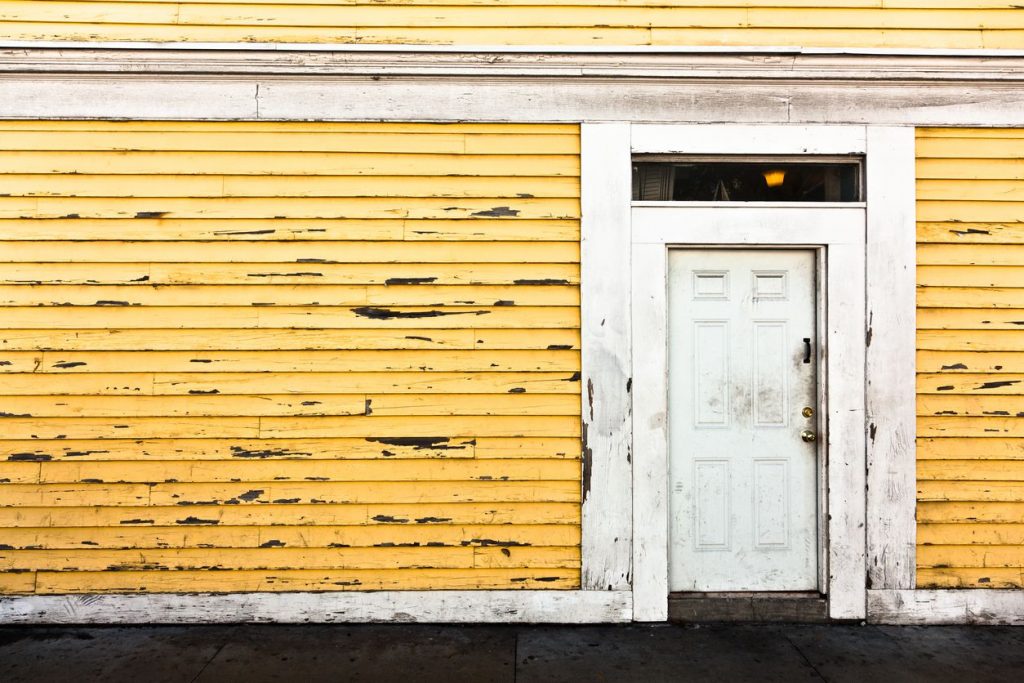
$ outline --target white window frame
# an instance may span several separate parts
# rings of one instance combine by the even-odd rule
[[[867,589],[906,589],[914,586],[915,507],[914,398],[915,308],[914,129],[888,126],[663,124],[608,123],[583,125],[583,251],[582,258],[584,409],[591,479],[608,466],[608,477],[618,477],[622,459],[632,459],[633,485],[619,480],[617,495],[587,503],[617,530],[621,523],[621,501],[628,492],[632,498],[633,619],[659,622],[667,617],[667,517],[664,475],[667,470],[664,337],[665,258],[668,245],[796,245],[826,249],[831,316],[828,328],[830,451],[827,595],[832,619],[861,619],[867,615]],[[834,210],[862,212],[855,241],[827,230],[795,236],[772,228],[759,235],[732,234],[722,225],[702,235],[665,231],[657,235],[632,235],[631,211],[693,211],[632,205],[628,160],[633,153],[721,155],[865,155],[866,205]],[[588,524],[584,506],[584,565],[595,561],[598,543],[620,535]],[[608,359],[614,359],[638,390],[620,392],[621,371],[607,379]],[[607,324],[622,319],[632,320],[632,330],[608,334]],[[632,448],[619,437],[632,408]],[[702,210],[719,213],[730,208],[708,206]],[[643,338],[643,351],[630,340]],[[780,209],[799,212],[807,206]]]

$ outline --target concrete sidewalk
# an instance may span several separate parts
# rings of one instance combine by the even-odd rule
[[[304,626],[247,625],[239,626],[75,627],[0,627],[0,682],[163,682],[358,681],[407,683],[434,682],[444,683],[637,681],[648,683],[667,681],[848,681],[852,682],[953,681],[960,683],[1024,680],[1024,628],[829,626],[794,625],[624,626],[551,627],[547,626],[315,625]]]

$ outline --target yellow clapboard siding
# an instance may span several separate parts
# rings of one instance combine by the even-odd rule
[[[918,481],[918,501],[986,502],[1015,503],[1021,501],[1024,494],[1024,484],[1017,482],[987,481],[983,482],[975,481]]]
[[[268,547],[274,548],[385,547],[388,543],[398,547],[534,547],[538,546],[571,547],[580,544],[579,527],[567,524],[527,525],[456,525],[452,524],[404,525],[293,527],[267,526],[224,527],[210,524],[192,523],[170,527],[3,528],[0,532],[0,544],[15,549],[82,549],[86,546],[109,549],[155,548],[188,548],[198,546],[227,549]],[[1006,533],[1013,533],[1014,525],[1002,525],[1009,527]]]
[[[1024,420],[1012,417],[969,417],[949,416],[947,417],[919,417],[917,421],[919,436],[930,437],[976,437],[983,438],[1024,436]]]
[[[109,174],[304,176],[396,176],[403,177],[419,175],[436,176],[464,175],[475,176],[525,177],[580,176],[579,155],[454,154],[438,155],[403,153],[347,153],[283,152],[270,153],[205,151],[187,152],[92,152],[88,151],[32,152],[5,152],[7,172],[20,175],[45,173],[102,175]]]
[[[1019,486],[1022,478],[1024,399],[1024,321],[1017,316],[1024,310],[1024,210],[1024,167],[1020,160],[1024,129],[918,129],[918,255],[918,416],[918,585],[924,587],[1021,587],[1024,539],[1017,525],[1024,521],[1024,490]]]
[[[917,370],[921,373],[935,373],[939,372],[954,373],[977,373],[990,374],[1013,373],[1024,374],[1024,353],[1010,352],[1003,352],[997,355],[981,351],[921,351],[917,352]]]
[[[922,266],[917,269],[917,281],[919,287],[973,288],[985,291],[989,288],[1015,289],[1024,287],[1024,267],[1003,266],[998,267],[958,266]],[[1018,228],[1024,232],[1024,224]],[[985,305],[980,300],[978,304]]]
[[[374,243],[329,241],[313,243],[292,241],[267,243],[253,242],[170,242],[166,243],[124,242],[105,243],[43,242],[33,243],[0,241],[0,263],[44,263],[89,262],[120,263],[234,263],[256,264],[291,262],[290,268],[305,271],[314,271],[323,264],[360,263],[386,264],[399,263],[579,263],[579,245],[571,243],[526,243],[522,242],[456,243],[378,242]],[[260,273],[265,267],[261,265],[248,265]],[[274,207],[272,202],[267,208],[273,213]]]
[[[965,567],[988,568],[995,567],[1020,569],[1024,564],[1024,546],[1016,545],[932,545],[919,545],[917,549],[918,567]]]
[[[248,131],[219,132],[210,131],[199,137],[191,130],[162,130],[158,132],[119,130],[105,134],[94,131],[82,132],[66,129],[57,137],[48,131],[14,130],[10,131],[0,129],[0,147],[12,151],[116,151],[121,152],[144,151],[207,151],[213,148],[219,152],[302,152],[460,154],[520,154],[563,155],[580,153],[579,137],[574,130],[560,134],[518,134],[474,132],[462,133],[440,131],[425,135],[416,135],[414,148],[410,146],[411,133],[369,129],[357,132],[309,130],[299,134],[288,134],[272,129],[266,132]],[[392,185],[392,192],[401,190],[399,182]],[[160,196],[191,196],[186,192]],[[0,3],[0,20],[2,20],[4,3]],[[373,196],[372,192],[352,196]],[[412,197],[416,193],[392,196]],[[488,196],[483,193],[468,196]]]
[[[952,243],[956,244],[971,243],[1004,244],[1019,244],[1024,243],[1024,226],[1016,223],[1004,223],[962,222],[948,223],[940,222],[934,223],[922,222],[917,225],[917,240],[921,243]]]
[[[941,309],[935,309],[918,307],[917,324],[919,330],[936,329],[966,330],[1021,329],[1024,325],[1024,310],[1008,308],[993,310],[986,308],[954,309],[949,308]]]
[[[917,301],[919,308],[963,308],[967,309],[1018,308],[1024,307],[1024,288],[973,287],[946,287],[928,286],[919,288],[917,292]]]
[[[538,588],[576,588],[580,581],[581,464],[579,288],[579,127],[575,125],[214,122],[0,121],[0,358],[0,531],[1,575],[20,577],[0,591],[27,592]],[[149,6],[134,5],[126,15],[144,23]],[[0,3],[0,18],[31,7]]]
[[[917,455],[919,460],[930,459],[938,459],[967,460],[971,459],[984,460],[1005,460],[1024,459],[1024,440],[1009,438],[1005,439],[995,438],[982,441],[969,438],[919,438],[917,442]]]
[[[577,415],[581,409],[578,395],[513,393],[497,394],[367,394],[213,395],[196,392],[189,396],[18,396],[0,397],[0,415],[42,417],[95,417],[260,416],[318,416],[491,415]]]
[[[322,263],[298,265],[294,263],[261,263],[255,266],[243,263],[85,263],[62,263],[58,269],[47,263],[0,263],[0,283],[9,284],[184,285],[232,285],[257,284],[266,286],[292,284],[345,285],[385,285],[409,281],[435,285],[502,285],[523,284],[578,285],[580,270],[577,263],[394,263],[383,269],[376,263]]]
[[[461,219],[506,217],[510,219],[571,219],[580,217],[579,200],[560,198],[526,198],[478,197],[453,199],[444,197],[404,198],[398,203],[391,197],[298,198],[294,197],[276,198],[249,197],[205,198],[175,197],[142,198],[126,197],[110,198],[88,197],[0,197],[0,218],[16,218],[29,214],[44,218],[118,218],[122,219],[164,217],[174,219],[205,218],[272,218],[276,215],[287,215],[293,218],[344,218],[367,219],[390,218],[415,219]]]
[[[400,547],[391,545],[386,547],[354,548],[239,548],[221,550],[201,548],[109,550],[104,548],[0,551],[0,571],[105,571],[158,570],[185,571],[193,569],[210,570],[245,570],[306,568],[311,569],[380,569],[435,568],[441,569],[518,567],[527,568],[570,568],[579,566],[579,551],[575,548],[540,547],[481,548],[468,546],[448,547]]]
[[[1024,417],[1024,398],[1016,396],[971,396],[944,394],[940,395],[924,395],[918,397],[918,414],[922,416],[943,415],[955,416],[955,415],[976,417],[985,415]]]
[[[580,439],[566,437],[462,438],[436,437],[365,437],[360,438],[279,439],[267,440],[226,439],[90,440],[54,440],[0,441],[0,461],[16,462],[81,461],[201,461],[234,460],[238,462],[253,460],[334,460],[448,458],[507,459],[527,458],[550,459],[580,459],[582,450]]]
[[[574,198],[579,196],[579,180],[574,177],[521,177],[517,178],[478,176],[319,176],[168,175],[156,186],[148,175],[107,175],[3,174],[0,181],[6,192],[26,197],[62,196],[68,197],[413,197],[517,197],[521,196]],[[409,146],[405,135],[395,135],[404,145]],[[551,136],[537,137],[537,144],[546,142]],[[18,133],[15,139],[23,140],[26,133]],[[270,139],[285,137],[271,132]],[[0,131],[0,141],[9,139]],[[158,133],[161,139],[173,133]],[[64,147],[64,139],[56,142]],[[195,134],[183,134],[195,139]],[[244,139],[237,144],[246,145]]]
[[[480,3],[476,0],[407,0],[376,3],[311,3],[307,0],[256,0],[249,2],[8,2],[0,4],[0,16],[10,37],[58,40],[242,41],[352,43],[413,43],[477,45],[576,45],[606,42],[614,45],[659,43],[706,45],[787,45],[869,47],[989,47],[1013,40],[1001,36],[1014,34],[1024,23],[1010,3],[822,2],[711,0],[704,2],[651,2],[647,0],[568,2],[536,1]]]
[[[528,481],[571,480],[579,475],[579,462],[563,459],[524,459],[508,460],[451,459],[417,459],[397,466],[387,459],[326,461],[322,460],[279,460],[251,459],[247,461],[133,462],[0,462],[0,478],[10,477],[13,483],[31,483],[28,479],[18,482],[14,477],[35,477],[35,483],[142,482],[231,482],[243,477],[246,482],[315,481],[361,482],[416,481]],[[951,467],[950,463],[935,463]]]
[[[975,265],[980,266],[1014,266],[1019,267],[1024,261],[1024,245],[952,244],[919,244],[917,251],[918,265],[963,266]]]
[[[958,330],[924,330],[917,333],[918,350],[952,351],[967,351],[983,353],[992,351],[1007,352],[1017,352],[1024,351],[1024,330],[973,330],[969,332]],[[997,361],[992,365],[1000,365]],[[996,358],[1002,357],[997,354]]]
[[[145,505],[160,506],[186,506],[195,512],[210,506],[265,503],[288,504],[362,504],[393,502],[401,503],[502,502],[579,502],[579,481],[553,481],[471,481],[389,482],[314,482],[196,483],[119,484],[103,483],[63,484],[6,484],[3,506],[79,506],[84,505],[131,506]]]
[[[420,285],[321,285],[317,284],[265,286],[261,285],[189,285],[173,286],[151,285],[134,286],[112,285],[0,285],[0,306],[81,306],[112,305],[185,307],[190,306],[364,306],[368,305],[401,306],[575,306],[579,304],[579,288],[570,285],[558,286],[523,285],[501,286],[464,285],[458,286],[438,286],[425,283]],[[1024,302],[1014,296],[1007,305]],[[1015,290],[1005,290],[1016,296]]]
[[[579,328],[579,307],[466,306],[457,308],[392,306],[336,307],[332,306],[244,307],[213,306],[205,307],[133,307],[119,305],[68,307],[0,307],[0,327],[27,328],[47,327],[68,329],[149,328],[215,329],[220,328],[304,328],[311,329],[433,328],[463,329],[467,327],[484,327],[521,329],[542,328]]]
[[[993,459],[981,460],[924,460],[918,463],[917,470],[918,480],[941,481],[1024,481],[1024,462],[1017,460],[997,460]]]
[[[36,584],[36,576],[34,572],[22,572],[16,573],[4,572],[0,572],[0,594],[26,594],[34,592]]]
[[[6,240],[101,241],[345,241],[393,241],[397,240],[450,242],[457,241],[579,241],[579,222],[574,219],[518,219],[510,221],[503,218],[439,219],[416,218],[330,219],[321,218],[303,219],[234,219],[187,218],[183,219],[113,219],[52,218],[34,220],[0,219],[0,232]],[[52,277],[55,273],[47,272],[42,278]],[[157,267],[155,275],[166,269]]]
[[[229,437],[238,438],[412,437],[432,436],[563,437],[580,436],[579,416],[371,416],[359,415],[327,417],[232,417],[117,418],[41,418],[3,417],[0,440],[48,439],[199,438]]]
[[[922,525],[929,524],[962,523],[1008,524],[1017,525],[1024,523],[1024,502],[920,502],[918,506],[918,522]],[[964,535],[961,540],[969,537]]]
[[[1015,221],[1020,218],[1024,209],[1024,202],[1007,201],[1003,202],[991,201],[936,201],[918,200],[917,205],[917,216],[919,221],[926,222],[971,222],[1002,223]]]
[[[469,370],[477,366],[485,354],[470,351],[485,351],[493,364],[479,370],[507,370],[510,363],[524,362],[526,370],[541,369],[553,362],[565,363],[576,355],[564,351],[579,348],[579,332],[575,329],[518,330],[514,329],[330,329],[264,328],[220,329],[215,337],[205,330],[186,329],[5,329],[0,337],[0,349],[15,351],[47,351],[51,357],[61,349],[88,362],[116,356],[117,351],[135,353],[122,358],[142,362],[156,358],[161,366],[183,357],[180,351],[219,351],[213,354],[199,354],[206,358],[215,357],[217,362],[236,363],[248,358],[260,358],[259,354],[244,352],[281,350],[285,359],[307,359],[329,363],[319,368],[328,371],[344,359],[351,360],[351,368],[398,370],[404,364],[410,369],[430,368],[432,363],[455,362],[443,360],[457,358],[467,363],[463,368]],[[281,362],[262,354],[269,362],[267,368],[281,366]],[[189,371],[202,371],[193,365],[182,368]],[[47,368],[55,370],[69,369],[62,365]],[[228,366],[206,368],[216,372]],[[167,353],[152,355],[149,351],[162,351]],[[194,359],[198,354],[187,354]]]
[[[59,396],[166,396],[264,394],[347,394],[360,393],[385,394],[579,394],[579,376],[574,374],[531,372],[455,373],[420,372],[415,373],[355,373],[349,372],[327,373],[205,373],[183,374],[123,373],[83,373],[65,375],[56,386],[54,378],[42,373],[10,374],[4,378],[0,402],[11,396],[50,396],[55,402]]]
[[[917,584],[919,588],[951,589],[962,588],[1017,588],[1024,584],[1024,572],[1017,568],[920,568],[917,572]]]
[[[449,135],[455,133],[468,133],[550,135],[578,134],[578,125],[562,123],[481,123],[451,122],[447,123],[322,121],[315,124],[315,128],[305,121],[225,121],[161,120],[61,120],[58,125],[62,131],[90,131],[110,133],[137,131],[154,132],[232,133],[273,132],[299,134],[317,132],[413,133],[423,135]],[[0,131],[53,131],[54,120],[8,120],[0,121]],[[931,129],[939,134],[960,129]],[[321,0],[312,0],[309,4],[321,4]],[[271,4],[277,4],[278,0],[272,0]]]
[[[978,180],[958,178],[950,179],[918,180],[916,187],[917,199],[922,200],[951,201],[976,201],[991,202],[1018,201],[1024,200],[1024,180]]]
[[[3,527],[93,527],[128,528],[162,526],[178,526],[190,528],[201,526],[247,527],[272,525],[276,528],[352,525],[375,526],[426,526],[456,524],[498,524],[502,525],[565,524],[579,528],[580,508],[577,502],[545,502],[428,503],[418,502],[395,504],[269,504],[256,506],[136,506],[0,507],[0,521]]]
[[[928,158],[921,156],[919,151],[916,167],[918,179],[951,179],[962,178],[966,180],[1015,180],[1024,179],[1024,159],[1014,158],[991,158],[987,159],[971,158]],[[1008,129],[1000,129],[995,135],[1001,135]],[[1011,128],[1006,134],[1014,135]]]
[[[966,544],[991,545],[1024,545],[1024,524],[987,523],[959,524],[948,523],[944,524],[923,524],[919,526],[917,536],[918,545],[962,545]]]
[[[579,569],[494,568],[485,569],[320,570],[226,571],[210,572],[206,570],[193,571],[43,572],[37,573],[35,591],[40,594],[93,593],[153,593],[194,592],[202,584],[204,592],[223,593],[274,591],[411,590],[506,589],[573,589],[579,587]]]
[[[285,351],[211,351],[203,349],[192,352],[172,351],[88,351],[2,352],[0,371],[6,373],[113,373],[126,371],[164,373],[310,372],[445,371],[483,372],[492,371],[579,371],[579,355],[579,334],[577,330],[512,330],[504,345],[498,343],[499,350],[492,350],[483,345],[480,350],[429,350],[433,342],[366,345],[388,349],[397,346],[404,350],[362,351],[353,350],[333,351],[321,350]],[[402,330],[403,335],[437,334],[437,330]],[[505,350],[501,347],[516,349],[530,346],[541,347],[536,350]],[[478,332],[486,338],[489,331]]]

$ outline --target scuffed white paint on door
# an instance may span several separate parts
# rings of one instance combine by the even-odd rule
[[[816,436],[817,412],[815,253],[809,250],[673,250],[668,253],[670,473],[670,591],[796,591],[818,589],[817,444],[803,440],[802,431]]]

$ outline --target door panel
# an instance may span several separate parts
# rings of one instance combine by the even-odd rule
[[[793,591],[818,589],[818,540],[817,521],[818,471],[816,443],[802,440],[801,431],[814,431],[817,420],[815,253],[809,250],[680,250],[669,251],[669,411],[671,500],[670,547],[670,591]],[[815,413],[809,417],[802,415],[806,407]]]

